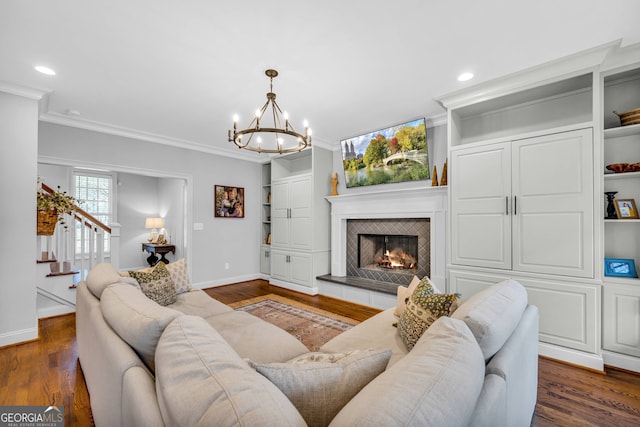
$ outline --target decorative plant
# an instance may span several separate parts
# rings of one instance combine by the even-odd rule
[[[64,220],[64,215],[72,213],[77,209],[77,204],[82,203],[82,201],[77,200],[72,196],[67,194],[66,192],[60,191],[60,186],[57,186],[57,190],[50,194],[41,189],[40,180],[38,180],[38,191],[36,192],[37,208],[40,211],[52,211],[57,214],[58,222],[68,228]]]

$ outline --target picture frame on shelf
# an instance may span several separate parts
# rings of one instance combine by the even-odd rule
[[[636,278],[638,277],[636,269],[634,259],[609,258],[605,258],[605,276],[612,277],[619,277]]]
[[[224,218],[244,218],[245,213],[244,206],[244,188],[232,186],[214,185],[214,216]]]
[[[614,203],[617,216],[617,218],[622,220],[627,219],[639,219],[637,207],[634,199],[614,199]]]

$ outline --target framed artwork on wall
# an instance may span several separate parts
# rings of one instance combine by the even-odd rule
[[[214,185],[214,216],[224,218],[244,218],[245,211],[244,208],[244,188],[240,187],[230,186]]]

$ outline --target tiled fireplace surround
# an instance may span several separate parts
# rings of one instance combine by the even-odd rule
[[[331,275],[320,276],[318,282],[321,293],[327,295],[381,308],[386,308],[394,304],[397,284],[376,282],[368,283],[366,279],[348,275],[347,259],[352,253],[353,247],[347,244],[347,220],[374,219],[397,219],[428,218],[430,226],[429,239],[430,255],[429,276],[439,289],[446,289],[446,229],[447,187],[424,187],[422,188],[396,189],[351,193],[326,198],[331,204]]]

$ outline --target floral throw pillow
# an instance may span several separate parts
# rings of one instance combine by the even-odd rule
[[[176,293],[179,294],[190,291],[192,288],[188,272],[186,259],[182,258],[182,259],[176,261],[168,264],[166,266],[176,287]]]
[[[461,296],[458,294],[446,294],[436,293],[429,280],[420,283],[411,295],[404,311],[401,315],[398,324],[398,331],[403,341],[410,351],[422,335],[440,316],[448,316],[452,305]]]
[[[129,271],[129,275],[136,279],[142,290],[146,296],[160,305],[165,306],[172,304],[176,302],[176,288],[174,283],[168,270],[163,262],[159,262],[150,272],[133,271]]]

